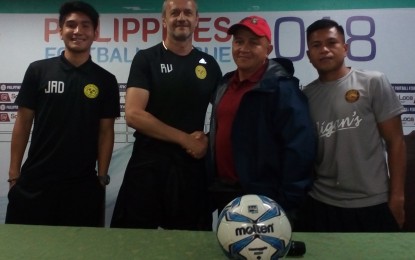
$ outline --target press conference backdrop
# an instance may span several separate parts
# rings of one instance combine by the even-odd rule
[[[306,53],[305,29],[315,20],[326,17],[336,20],[345,27],[347,43],[351,46],[346,62],[348,66],[382,71],[387,75],[406,111],[402,116],[404,130],[407,135],[415,129],[415,51],[415,34],[413,28],[415,21],[415,1],[409,0],[389,1],[385,0],[371,1],[351,0],[347,1],[325,0],[316,1],[304,0],[299,1],[283,0],[276,1],[270,0],[230,0],[226,1],[218,0],[199,1],[200,15],[199,26],[194,35],[194,47],[215,56],[224,73],[235,69],[231,53],[231,37],[226,34],[227,28],[244,17],[253,14],[260,15],[267,19],[271,27],[273,38],[274,50],[270,57],[285,57],[294,61],[295,74],[300,80],[302,85],[306,85],[318,76],[309,62]],[[7,200],[8,185],[7,181],[10,152],[11,133],[16,117],[17,106],[13,103],[18,93],[25,70],[30,62],[59,55],[63,49],[63,44],[59,37],[57,12],[62,1],[26,1],[0,0],[0,55],[2,64],[0,74],[0,223],[4,223]],[[124,119],[125,87],[131,62],[136,52],[160,42],[164,34],[160,14],[162,1],[145,0],[107,1],[89,0],[101,14],[101,21],[99,39],[94,43],[91,55],[93,60],[116,75],[120,86],[122,116],[116,120],[116,142],[110,169],[112,181],[107,189],[106,212],[107,226],[111,216],[114,204],[132,148],[133,130],[127,127]]]

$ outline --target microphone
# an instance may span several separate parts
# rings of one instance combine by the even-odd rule
[[[287,256],[303,256],[306,252],[306,246],[304,242],[300,241],[291,241],[290,247],[286,255]]]

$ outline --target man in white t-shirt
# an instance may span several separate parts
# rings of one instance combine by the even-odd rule
[[[305,208],[303,227],[305,231],[332,232],[380,232],[399,231],[404,222],[404,184],[406,168],[406,151],[400,115],[405,111],[384,74],[376,71],[365,71],[347,67],[344,61],[349,47],[345,42],[344,29],[334,21],[326,19],[315,21],[307,29],[308,58],[320,76],[304,88],[304,92],[309,99],[310,113],[316,127],[318,138],[318,152],[315,167],[315,180]]]

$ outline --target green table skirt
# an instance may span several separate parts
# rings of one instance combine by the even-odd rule
[[[210,259],[226,259],[218,243],[214,232],[204,232],[164,230],[117,229],[103,228],[65,227],[14,225],[2,224],[0,228],[0,259],[126,259]],[[293,239],[306,242],[307,252],[302,259],[415,259],[415,233],[293,233]]]

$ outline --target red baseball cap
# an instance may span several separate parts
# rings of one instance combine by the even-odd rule
[[[269,26],[265,19],[261,17],[257,16],[250,16],[243,19],[238,23],[233,25],[229,28],[227,32],[229,35],[233,35],[236,31],[237,29],[241,27],[245,27],[249,29],[255,34],[260,37],[264,36],[265,37],[271,42],[271,31]]]

